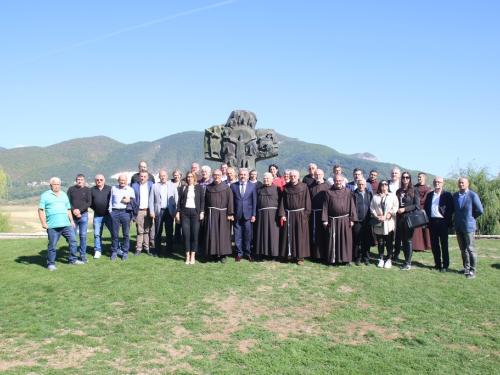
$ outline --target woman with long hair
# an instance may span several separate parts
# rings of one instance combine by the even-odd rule
[[[398,208],[398,200],[395,194],[389,192],[389,182],[386,180],[382,180],[378,186],[377,193],[373,198],[370,207],[372,217],[378,220],[379,224],[372,226],[377,239],[378,245],[379,258],[378,267],[389,269],[392,265],[391,256],[392,258],[393,249],[394,231],[396,227],[395,220]],[[384,248],[387,248],[387,254],[384,259]]]
[[[197,184],[196,175],[191,171],[187,171],[185,181],[186,185],[180,188],[178,210],[176,214],[176,220],[181,222],[184,241],[185,254],[186,254],[185,264],[195,264],[195,253],[198,248],[198,237],[200,225],[200,221],[204,219],[205,197],[203,187]]]
[[[405,171],[402,175],[401,180],[401,187],[395,192],[398,199],[399,207],[397,217],[397,230],[401,239],[405,258],[405,262],[401,267],[402,270],[410,270],[413,250],[413,235],[414,229],[409,228],[406,222],[405,213],[411,212],[420,207],[420,198],[418,189],[414,189],[409,172]]]
[[[278,187],[282,192],[285,184],[286,184],[285,181],[281,175],[279,171],[279,169],[277,165],[273,163],[274,164],[270,164],[268,170],[272,175],[273,180],[272,181],[274,185]]]
[[[181,187],[186,185],[185,181],[182,178],[183,175],[180,169],[177,169],[173,171],[173,179],[171,179],[171,181],[178,189],[178,193],[180,197],[181,190]],[[182,236],[181,231],[181,226],[180,224],[176,222],[175,224],[174,237],[174,243],[177,244],[181,243]]]

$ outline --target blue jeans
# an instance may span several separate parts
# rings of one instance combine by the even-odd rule
[[[110,214],[105,216],[94,216],[93,222],[94,232],[94,252],[102,252],[101,240],[104,227],[105,225],[112,235],[113,227],[111,218]]]
[[[73,219],[75,224],[74,232],[76,238],[77,232],[78,230],[79,232],[80,244],[78,248],[80,255],[81,258],[85,258],[87,245],[86,243],[87,241],[88,216],[88,211],[87,213],[82,214],[80,218],[75,218],[73,215]]]
[[[57,244],[61,236],[62,235],[66,240],[69,246],[69,254],[68,259],[70,264],[77,260],[77,246],[76,237],[72,226],[65,226],[67,227],[53,228],[47,228],[48,239],[47,256],[47,261],[48,265],[55,265],[56,251]]]
[[[120,226],[122,227],[123,241],[123,247],[122,249],[124,254],[127,254],[130,246],[129,235],[131,216],[129,211],[113,209],[111,213],[111,217],[113,225],[112,238],[112,242],[111,249],[112,253],[116,253],[119,248],[119,234]]]

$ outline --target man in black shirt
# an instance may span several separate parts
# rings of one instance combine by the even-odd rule
[[[96,259],[100,258],[102,253],[101,242],[104,225],[107,227],[110,233],[112,232],[112,223],[109,211],[109,204],[111,192],[111,187],[105,184],[105,177],[101,174],[97,174],[95,177],[95,186],[90,189],[91,193],[92,201],[91,207],[94,212],[93,226],[94,228],[94,258]]]
[[[80,257],[83,262],[87,262],[86,253],[86,249],[87,245],[86,242],[88,223],[88,209],[91,205],[92,202],[89,188],[85,186],[85,176],[82,174],[78,174],[76,178],[76,185],[70,187],[67,192],[68,197],[71,205],[71,209],[75,226],[75,237],[79,231],[80,244],[79,247]]]

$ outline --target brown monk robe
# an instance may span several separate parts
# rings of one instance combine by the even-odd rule
[[[222,175],[220,170],[214,170],[213,175],[214,181],[206,187],[205,204],[205,222],[204,226],[205,244],[205,254],[215,256],[221,256],[225,264],[225,256],[232,254],[230,223],[233,213],[233,196],[229,185],[220,182]]]
[[[325,182],[319,184],[316,182],[310,186],[312,210],[309,220],[310,232],[311,239],[310,244],[312,258],[321,259],[326,257],[326,238],[327,232],[323,226],[322,217],[322,211],[326,193],[330,189],[330,185],[327,182],[323,180]]]
[[[311,210],[311,203],[310,194],[307,185],[299,181],[299,172],[294,170],[290,172],[290,183],[285,185],[279,211],[279,215],[283,221],[283,230],[281,231],[280,248],[280,255],[289,258],[293,257],[297,258],[299,266],[303,264],[302,258],[310,256],[309,227],[308,221]]]
[[[272,184],[272,178],[264,174],[264,186],[257,189],[257,215],[254,236],[254,246],[255,254],[262,258],[267,257],[275,257],[279,256],[279,242],[280,222],[278,214],[279,202],[279,197],[281,193],[278,187]]]
[[[422,228],[423,227],[414,229],[413,240],[413,250],[419,251],[430,250],[431,246],[430,233],[428,227]],[[432,192],[428,186],[424,184],[417,183],[414,187],[418,189],[420,198],[420,209],[424,211],[424,206],[428,193]]]
[[[328,223],[327,230],[327,246],[326,263],[343,262],[350,264],[353,258],[352,224],[359,219],[357,217],[357,212],[351,191],[340,184],[340,189],[336,185],[336,175],[332,189],[327,191],[323,207],[322,216],[323,223]]]

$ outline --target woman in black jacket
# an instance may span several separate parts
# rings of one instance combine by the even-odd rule
[[[411,212],[420,207],[420,198],[418,189],[414,188],[411,179],[411,175],[407,172],[403,172],[401,179],[401,188],[397,190],[396,194],[399,204],[399,208],[397,212],[397,230],[402,241],[404,255],[405,257],[405,262],[401,268],[403,270],[411,270],[411,265],[413,246],[412,242],[414,229],[409,228],[406,222],[405,213]]]
[[[198,238],[200,223],[204,216],[205,194],[202,186],[197,184],[196,178],[193,172],[188,171],[185,178],[186,185],[179,188],[179,198],[178,211],[176,215],[176,220],[181,222],[182,229],[184,240],[184,245],[186,256],[185,264],[195,264],[195,253],[198,248]]]

